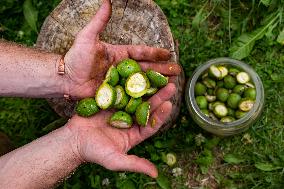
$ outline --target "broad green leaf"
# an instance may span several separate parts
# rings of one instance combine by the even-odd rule
[[[245,161],[245,160],[238,156],[233,154],[228,154],[224,156],[224,161],[228,162],[226,163],[234,164],[238,164]]]
[[[279,15],[277,15],[269,21],[265,26],[261,27],[250,33],[245,33],[240,36],[234,43],[232,47],[230,49],[230,56],[233,58],[240,60],[248,56],[252,50],[254,46],[256,41],[262,38],[266,33],[269,27],[272,26],[279,17]]]
[[[38,12],[33,5],[31,0],[25,0],[24,4],[23,5],[23,12],[25,19],[30,27],[36,32],[37,32],[37,26],[38,16]]]
[[[284,45],[284,29],[283,29],[278,36],[277,41],[279,43],[283,45]]]
[[[260,2],[266,6],[269,6],[271,2],[271,0],[260,0]]]
[[[159,171],[159,174],[157,178],[156,179],[157,182],[159,186],[163,189],[171,189],[171,185],[169,179],[170,178],[168,178],[161,173]]]
[[[255,166],[258,170],[259,169],[263,171],[273,171],[278,169],[282,169],[282,167],[276,166],[270,163],[256,163]]]

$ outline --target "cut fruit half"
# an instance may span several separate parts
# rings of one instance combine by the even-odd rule
[[[129,100],[129,96],[125,93],[124,88],[118,85],[118,86],[115,87],[116,93],[116,100],[114,106],[114,108],[118,109],[122,109],[127,105]]]
[[[151,88],[147,89],[147,91],[145,95],[147,96],[151,96],[155,94],[156,92],[157,94],[158,88],[149,87]]]
[[[110,85],[107,83],[103,83],[98,89],[96,95],[95,99],[96,99],[97,104],[100,108],[105,110],[105,109],[109,108],[114,105],[114,104],[116,100],[116,92],[114,88]]]
[[[224,66],[218,66],[219,71],[220,69],[221,74],[221,78],[223,78],[228,75],[228,69]]]
[[[110,84],[112,86],[114,86],[118,83],[119,79],[119,75],[117,69],[112,65],[109,69],[106,74],[105,81],[106,82]]]
[[[249,82],[250,78],[251,77],[247,74],[249,73],[243,72],[239,72],[236,77],[238,82],[241,84],[245,84],[245,83]]]
[[[220,118],[224,117],[228,114],[228,110],[225,105],[218,104],[220,105],[216,105],[213,110],[214,114],[218,117]]]
[[[148,122],[150,114],[150,106],[149,102],[144,102],[138,106],[135,113],[137,123],[142,126],[146,126]]]
[[[166,86],[168,82],[168,77],[165,76],[159,73],[152,70],[148,70],[146,73],[146,74],[150,81],[152,86],[155,87],[161,88],[162,87]]]
[[[126,112],[131,114],[135,113],[135,112],[137,108],[142,102],[142,98],[140,97],[138,98],[131,98],[125,108],[125,110]]]
[[[137,98],[143,96],[147,91],[149,87],[150,89],[150,83],[146,75],[142,72],[137,72],[139,73],[135,73],[129,76],[125,84],[125,89],[127,94],[134,98]]]
[[[208,73],[211,78],[215,78],[220,79],[222,78],[222,73],[221,72],[216,66],[212,65],[209,67],[209,69]]]
[[[250,99],[246,98],[244,99],[242,99],[239,104],[239,109],[242,111],[246,112],[252,109],[253,105],[254,105],[254,101]]]
[[[132,118],[128,113],[121,111],[119,111],[115,113],[111,116],[109,124],[110,123],[111,126],[118,128],[130,128],[132,126],[133,122]]]

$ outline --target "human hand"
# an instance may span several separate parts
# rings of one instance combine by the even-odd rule
[[[179,64],[160,62],[158,61],[167,61],[170,57],[170,52],[165,49],[155,48],[142,45],[112,45],[99,40],[99,35],[105,28],[111,16],[111,5],[110,0],[106,0],[87,26],[82,29],[77,35],[73,45],[64,57],[65,65],[65,70],[67,78],[66,82],[67,88],[66,93],[72,97],[79,98],[91,97],[95,95],[95,91],[102,82],[109,67],[116,64],[123,59],[129,58],[138,60],[143,70],[150,68],[160,72],[160,73],[165,74],[174,75],[179,74],[180,70]]]
[[[102,111],[90,118],[85,118],[75,115],[67,124],[65,128],[71,131],[72,135],[70,143],[75,154],[81,161],[92,162],[99,164],[110,170],[121,171],[128,171],[144,173],[152,177],[157,177],[158,172],[154,164],[144,158],[140,158],[134,155],[127,155],[127,152],[133,147],[157,132],[162,125],[166,122],[170,115],[172,108],[172,104],[168,100],[172,97],[176,90],[175,85],[170,83],[165,87],[163,88],[156,94],[149,99],[151,115],[148,123],[145,127],[141,127],[135,124],[131,129],[119,129],[111,127],[108,123],[108,121],[113,112],[111,111]],[[155,126],[150,126],[154,118]]]

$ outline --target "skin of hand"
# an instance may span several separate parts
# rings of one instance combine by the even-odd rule
[[[169,117],[172,109],[172,105],[169,99],[173,96],[176,91],[175,85],[169,82],[169,84],[148,100],[151,107],[150,111],[151,113],[148,123],[144,128],[136,125],[129,129],[119,129],[109,126],[108,121],[113,111],[102,111],[90,118],[84,118],[76,115],[67,123],[66,128],[70,130],[74,137],[71,142],[72,148],[77,157],[83,162],[91,162],[99,164],[110,170],[119,171],[127,171],[144,173],[154,178],[158,176],[158,172],[154,164],[144,158],[140,158],[134,155],[127,155],[127,152],[133,147],[149,137],[156,133]]]
[[[147,127],[140,127],[136,125],[129,129],[118,129],[109,126],[108,121],[113,111],[102,111],[90,118],[83,118],[76,115],[68,122],[67,127],[73,134],[75,142],[73,148],[80,160],[84,162],[93,162],[101,165],[110,170],[140,172],[148,175],[152,177],[157,177],[158,172],[155,166],[147,160],[133,155],[126,155],[130,149],[158,131],[165,121],[169,118],[172,108],[172,104],[168,100],[173,96],[176,91],[175,85],[170,83],[155,95],[149,99],[151,107],[151,115]],[[99,40],[99,35],[105,28],[111,16],[111,4],[109,0],[105,0],[101,7],[88,25],[83,30],[79,32],[75,40],[74,44],[65,56],[66,70],[68,77],[72,82],[69,94],[74,97],[84,97],[93,96],[97,87],[99,86],[105,75],[110,65],[114,65],[124,59],[129,58],[137,60],[141,66],[142,70],[152,69],[169,76],[176,76],[182,71],[177,63],[164,62],[170,59],[170,52],[165,49],[155,48],[141,45],[136,46],[128,45],[113,45],[105,43]],[[150,127],[154,119],[155,127]]]
[[[115,65],[124,59],[130,58],[139,61],[143,71],[147,69],[153,69],[163,74],[171,74],[175,75],[180,73],[181,69],[178,64],[167,62],[170,57],[170,52],[165,49],[149,47],[144,45],[113,45],[100,41],[99,35],[105,28],[111,16],[111,9],[112,9],[110,0],[105,0],[100,8],[87,26],[82,29],[77,35],[73,45],[64,57],[66,75],[65,80],[67,90],[67,94],[74,98],[78,98],[91,97],[95,95],[95,91],[102,82],[107,71],[111,65]]]

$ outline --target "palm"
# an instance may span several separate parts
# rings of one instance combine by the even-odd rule
[[[170,57],[170,53],[168,50],[156,48],[140,45],[136,46],[128,45],[113,45],[99,41],[99,35],[104,29],[107,24],[111,14],[111,6],[109,1],[105,1],[105,2],[88,25],[81,30],[78,34],[71,49],[67,53],[64,59],[66,64],[66,73],[70,85],[69,94],[73,97],[81,98],[94,96],[96,90],[103,80],[108,69],[111,65],[116,64],[123,59],[130,58],[137,60],[142,65],[142,69],[151,68],[166,74],[172,75],[180,73],[180,68],[175,64],[160,64],[156,61],[167,61]],[[162,67],[162,71],[158,69]]]
[[[165,88],[161,89],[158,93],[149,99],[149,102],[151,106],[151,114],[150,121],[155,119],[156,124],[152,128],[149,123],[146,127],[139,127],[136,125],[129,129],[118,129],[109,126],[108,121],[113,112],[109,111],[102,111],[88,119],[77,116],[74,116],[68,124],[76,139],[77,143],[77,147],[79,155],[84,161],[97,163],[111,170],[125,170],[145,173],[151,176],[155,177],[157,173],[155,166],[147,160],[133,155],[127,155],[127,153],[130,149],[155,133],[168,118],[171,112],[172,104],[166,100],[169,100],[175,92],[175,86],[172,84],[168,84]]]
[[[113,63],[108,61],[106,56],[105,49],[104,45],[100,42],[93,44],[87,43],[82,40],[77,40],[72,47],[65,57],[65,61],[69,63],[67,68],[69,80],[71,81],[72,91],[70,91],[71,96],[80,97],[85,97],[94,96],[96,88],[98,87],[103,80],[108,67]]]

